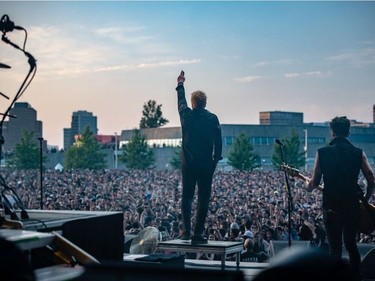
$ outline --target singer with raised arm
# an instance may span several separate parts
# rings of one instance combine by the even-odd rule
[[[222,140],[220,123],[217,116],[206,109],[207,95],[201,91],[196,91],[191,94],[191,108],[188,107],[185,95],[184,83],[186,79],[182,70],[177,79],[177,89],[178,109],[182,130],[182,152],[181,156],[182,168],[182,217],[184,228],[183,234],[180,238],[183,240],[191,240],[191,244],[203,244],[207,243],[207,238],[203,236],[204,231],[204,227],[211,195],[211,189],[213,174],[218,163],[222,158]],[[195,224],[192,231],[192,224],[191,220],[192,212],[192,206],[197,185],[197,207],[195,219]]]
[[[339,258],[342,258],[342,243],[343,241],[349,255],[351,267],[356,277],[361,280],[360,272],[361,260],[356,241],[356,237],[359,230],[359,215],[360,211],[359,202],[363,194],[361,189],[358,185],[358,178],[361,170],[367,181],[367,187],[365,195],[365,199],[370,200],[375,186],[374,174],[368,161],[365,152],[351,144],[347,138],[350,132],[350,121],[345,117],[334,117],[330,123],[331,141],[328,146],[318,149],[315,160],[315,164],[312,178],[308,183],[308,191],[318,188],[322,177],[324,182],[323,197],[323,219],[329,245],[329,253]]]

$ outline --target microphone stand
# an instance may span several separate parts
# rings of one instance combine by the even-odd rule
[[[7,185],[4,179],[0,173],[0,186],[4,187],[1,193],[1,198],[3,203],[4,213],[10,215],[11,220],[19,220],[13,208],[17,205],[21,210],[21,218],[24,219],[30,218],[24,208],[21,200],[18,196],[15,190]],[[0,115],[2,115],[2,118],[0,122],[0,162],[2,158],[2,148],[5,141],[3,135],[3,124],[7,116],[9,117],[16,118],[16,116],[8,114],[11,108],[15,101],[15,99],[8,108],[4,114],[2,112]]]
[[[39,142],[40,146],[40,164],[39,168],[40,170],[40,189],[41,193],[40,198],[40,208],[42,211],[43,207],[43,137],[38,137]]]
[[[15,103],[21,96],[29,85],[34,77],[36,72],[36,61],[34,57],[29,53],[12,42],[5,36],[6,32],[3,32],[2,39],[4,42],[23,52],[28,58],[30,69],[13,100],[11,102],[5,113],[1,114],[3,116],[0,122],[0,162],[2,157],[2,147],[4,143],[3,130],[3,124],[6,117],[16,117],[9,114],[11,109]],[[21,219],[28,219],[29,217],[23,205],[22,201],[17,194],[15,190],[7,185],[4,179],[0,173],[0,184],[3,188],[1,195],[3,203],[5,214],[9,213],[12,220],[19,220],[14,210],[14,207],[19,207],[21,210]],[[29,78],[31,74],[31,80],[27,83]]]
[[[284,169],[285,182],[288,198],[288,246],[291,247],[291,233],[292,229],[291,222],[292,206],[293,206],[292,200],[293,200],[287,172]],[[286,157],[284,156],[285,152],[285,150],[283,154],[283,150],[282,147],[284,146],[282,142],[278,140],[276,140],[276,143],[279,145],[280,149],[280,153],[282,161],[282,164],[287,164],[286,160],[285,159]]]

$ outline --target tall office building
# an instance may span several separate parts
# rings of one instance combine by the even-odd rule
[[[31,107],[30,103],[24,102],[16,102],[9,112],[9,116],[10,115],[15,117],[9,117],[9,120],[4,122],[3,127],[3,134],[4,140],[3,151],[12,151],[17,143],[19,143],[22,137],[23,131],[26,130],[34,133],[34,138],[36,142],[38,142],[37,138],[43,135],[42,129],[43,125],[42,122],[37,120],[37,111]]]
[[[92,114],[91,112],[83,111],[76,111],[78,112],[73,112],[71,124],[71,128],[64,128],[64,149],[70,148],[69,147],[73,144],[75,140],[75,136],[82,134],[86,128],[87,127],[89,127],[90,131],[96,136],[98,131],[97,126],[97,117]]]

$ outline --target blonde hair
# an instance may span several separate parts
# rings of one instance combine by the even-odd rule
[[[205,108],[206,106],[207,101],[207,97],[205,93],[201,91],[196,91],[191,94],[191,100],[192,108]]]

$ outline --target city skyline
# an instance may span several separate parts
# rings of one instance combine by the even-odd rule
[[[164,117],[169,120],[168,126],[179,126],[175,92],[176,78],[182,68],[186,74],[186,93],[199,89],[208,94],[208,109],[216,113],[223,124],[259,124],[259,111],[287,111],[304,113],[304,122],[325,122],[337,115],[346,115],[350,119],[371,123],[375,92],[375,2],[249,2],[245,1],[233,2],[208,1],[198,2],[171,1],[163,2],[156,1],[146,2],[126,1],[104,2],[73,2],[1,1],[1,15],[6,14],[18,26],[24,27],[28,33],[26,48],[37,60],[38,72],[19,102],[28,102],[38,113],[38,119],[43,122],[43,137],[52,145],[63,146],[63,129],[69,127],[71,115],[75,111],[86,110],[98,117],[98,135],[109,135],[137,127],[142,116],[143,104],[152,99],[161,104]],[[12,98],[21,84],[28,70],[27,58],[19,51],[0,41],[0,63],[11,65],[11,69],[0,69],[0,91]],[[5,35],[13,42],[22,47],[24,35],[23,31],[15,30]],[[0,112],[4,112],[9,102],[2,98]]]

